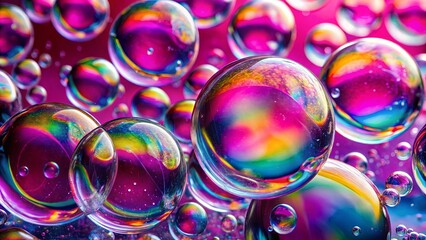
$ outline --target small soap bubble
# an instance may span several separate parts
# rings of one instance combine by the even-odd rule
[[[202,233],[206,229],[208,220],[207,219],[207,214],[203,207],[198,204],[193,202],[189,202],[184,204],[177,209],[175,216],[175,221],[176,227],[179,232],[187,236],[195,236]]]
[[[222,231],[227,232],[225,233],[229,233],[234,232],[238,224],[237,222],[237,218],[233,215],[232,214],[228,214],[224,216],[221,221],[221,227]]]
[[[403,197],[407,195],[412,191],[413,187],[413,182],[411,176],[405,172],[401,171],[395,171],[388,177],[385,184],[386,188],[391,188],[397,190],[400,196]]]
[[[60,170],[58,164],[55,162],[49,162],[45,164],[43,171],[45,177],[50,179],[58,177]]]
[[[286,204],[279,204],[273,208],[270,214],[270,223],[274,230],[276,232],[280,234],[288,234],[292,232],[296,227],[297,220],[297,216],[295,210],[290,206]]]
[[[47,97],[47,93],[46,89],[43,86],[37,85],[32,87],[27,91],[26,98],[27,102],[31,104],[32,105],[43,103],[46,101]]]
[[[361,228],[359,226],[355,226],[352,228],[352,232],[354,236],[359,236],[361,233]]]
[[[405,225],[401,224],[399,225],[395,228],[395,230],[397,235],[403,237],[407,232],[407,227]]]
[[[51,55],[47,53],[44,53],[40,55],[38,63],[39,64],[41,68],[48,68],[52,63],[52,59]]]
[[[159,88],[155,87],[151,87],[139,91],[135,93],[134,97],[132,98],[131,109],[132,115],[136,117],[148,118],[159,122],[163,120],[164,116],[170,105],[170,99],[167,93],[163,90]]]
[[[412,147],[410,143],[406,142],[399,142],[395,149],[395,153],[397,158],[402,161],[409,159],[411,155]]]
[[[397,190],[396,190],[392,188],[386,188],[382,193],[381,197],[383,204],[390,207],[394,207],[399,204],[400,200],[400,196]]]
[[[30,59],[26,59],[16,64],[12,71],[12,78],[17,87],[21,89],[27,89],[32,87],[36,85],[39,81],[41,77],[41,70],[39,65],[34,60]]]

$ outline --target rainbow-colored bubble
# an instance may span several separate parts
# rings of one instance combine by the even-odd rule
[[[164,124],[165,127],[172,132],[175,137],[181,142],[186,143],[191,143],[191,137],[192,115],[194,108],[195,100],[184,100],[179,102],[178,102],[171,106],[167,111],[165,115]]]
[[[213,66],[208,64],[204,64],[199,66],[191,71],[191,72],[185,80],[183,88],[183,93],[186,99],[196,99],[198,96],[201,90],[207,82],[218,70],[217,68]]]
[[[143,89],[135,93],[134,97],[132,98],[131,107],[131,112],[134,117],[139,117],[146,118],[154,120],[158,122],[162,121],[166,112],[169,108],[171,103],[169,97],[165,91],[159,88],[155,87],[151,87],[149,88]]]
[[[21,95],[19,91],[13,82],[11,76],[4,71],[0,69],[0,125],[2,124],[12,116],[18,112],[22,109],[22,102]]]
[[[23,89],[28,89],[36,85],[39,81],[41,77],[41,70],[39,65],[34,60],[30,59],[26,59],[16,64],[12,72],[12,77],[14,82],[18,88]]]
[[[24,7],[27,14],[32,21],[38,23],[45,23],[49,21],[50,21],[51,13],[55,0],[23,0],[22,3]]]

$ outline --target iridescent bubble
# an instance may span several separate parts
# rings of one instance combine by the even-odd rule
[[[329,155],[334,134],[334,121],[330,102],[324,88],[314,75],[302,66],[289,60],[275,57],[252,57],[237,61],[223,68],[207,83],[196,102],[193,116],[192,139],[195,153],[207,175],[221,188],[237,196],[251,198],[269,198],[292,192],[301,187],[314,177]]]
[[[121,103],[114,107],[113,113],[113,117],[116,118],[129,117],[129,110],[128,106],[124,103]]]
[[[22,109],[21,95],[19,91],[13,82],[12,77],[2,70],[0,68],[0,125],[4,123],[7,120],[13,115]]]
[[[26,12],[29,17],[33,22],[40,23],[45,23],[49,21],[50,21],[51,13],[55,0],[23,0],[22,2]]]
[[[121,118],[106,123],[100,126],[110,137],[116,152],[118,161],[118,171],[110,193],[105,201],[98,211],[87,216],[98,225],[113,232],[127,234],[140,232],[152,228],[167,218],[177,205],[182,195],[186,180],[186,164],[179,146],[177,142],[168,131],[158,124],[151,121],[135,118]]]
[[[418,235],[420,235],[416,232],[412,232],[408,234],[408,240],[418,240]]]
[[[230,214],[228,214],[224,216],[221,221],[221,227],[222,231],[227,232],[225,233],[230,233],[234,231],[237,227],[238,223],[237,224],[237,219],[234,215]]]
[[[205,210],[198,204],[193,202],[189,202],[184,204],[180,206],[176,212],[175,217],[175,225],[179,232],[185,235],[190,236],[195,236],[201,233],[206,229],[207,223],[207,214]]]
[[[52,59],[51,55],[47,53],[44,53],[40,55],[38,63],[39,64],[41,68],[48,68],[52,63]]]
[[[64,87],[68,86],[67,85],[67,81],[68,81],[67,77],[70,72],[71,72],[72,68],[72,66],[68,65],[63,65],[60,69],[59,73],[60,81],[61,85]]]
[[[164,122],[164,126],[173,133],[173,134],[180,142],[187,143],[191,143],[191,137],[192,115],[194,108],[195,100],[184,100],[179,102],[178,102],[171,106],[165,115]]]
[[[389,207],[394,207],[400,203],[401,198],[398,191],[392,188],[386,188],[382,193],[381,197],[383,204]]]
[[[235,0],[177,0],[177,2],[181,4],[188,9],[191,13],[194,19],[196,24],[199,29],[204,29],[213,27],[221,23],[230,15],[235,4]]]
[[[409,159],[411,155],[412,149],[411,144],[407,142],[401,142],[396,146],[395,151],[396,157],[400,160],[404,161],[405,160]]]
[[[424,97],[424,89],[417,65],[410,55],[403,49],[397,45],[387,40],[375,38],[364,38],[346,44],[334,52],[324,65],[321,74],[321,79],[330,93],[337,88],[340,92],[339,97],[332,98],[333,105],[336,115],[336,128],[338,132],[348,139],[358,142],[371,144],[386,142],[400,135],[411,126],[419,113]]]
[[[130,6],[121,13],[116,19],[110,31],[109,44],[109,53],[112,61],[122,76],[133,83],[142,86],[159,86],[169,84],[178,80],[192,67],[198,53],[199,42],[198,31],[190,13],[178,3],[171,1],[161,1],[147,0],[149,1],[138,2]]]
[[[60,170],[59,165],[55,162],[49,162],[45,164],[43,170],[44,176],[49,179],[52,179],[58,177]]]
[[[327,0],[287,0],[286,2],[291,6],[296,9],[300,11],[314,11],[319,9],[324,6],[327,2]]]
[[[279,204],[273,208],[270,213],[270,223],[274,231],[279,234],[288,234],[292,232],[296,227],[297,217],[295,210],[289,205],[285,204]]]
[[[14,64],[25,59],[25,58],[32,48],[34,39],[33,38],[33,27],[28,17],[21,8],[17,7],[17,6],[5,3],[0,3],[0,66],[5,66]]]
[[[81,0],[77,1],[73,0],[56,0],[51,13],[51,18],[54,28],[64,37],[73,41],[87,41],[92,39],[99,35],[106,27],[110,9],[109,4],[107,0],[99,0],[95,1],[89,0]]]
[[[362,231],[362,239],[386,239],[391,230],[390,220],[386,209],[381,204],[379,192],[372,182],[361,173],[355,169],[339,161],[328,159],[316,177],[306,185],[297,191],[288,195],[277,198],[265,200],[254,200],[248,209],[245,226],[245,235],[251,239],[327,239],[340,240],[359,239],[353,235],[352,228],[357,225]],[[289,234],[281,235],[274,231],[267,231],[270,224],[270,218],[269,214],[276,205],[285,204],[293,207],[298,214],[296,223],[297,227]]]
[[[30,88],[34,86],[39,82],[41,75],[41,70],[38,64],[34,60],[30,59],[26,59],[16,64],[12,72],[12,77],[17,87],[21,89],[26,89]]]
[[[107,132],[101,127],[100,127],[87,134],[83,137],[73,153],[72,160],[69,172],[69,179],[72,193],[77,204],[84,213],[88,214],[93,213],[99,209],[106,199],[111,190],[113,184],[117,173],[117,157],[113,143]]]
[[[397,235],[402,237],[403,236],[407,233],[407,227],[404,225],[401,224],[397,226],[395,230],[396,230]]]
[[[217,68],[211,65],[205,64],[199,66],[193,70],[192,71],[185,80],[183,88],[183,92],[186,99],[196,99],[198,96],[200,92],[203,87],[207,82],[218,70]]]
[[[362,37],[369,35],[371,32],[379,27],[382,21],[382,15],[386,5],[385,0],[355,0],[357,1],[349,0],[343,0],[341,4],[337,9],[336,18],[337,22],[342,29],[347,33],[355,36]]]
[[[248,199],[235,196],[220,188],[210,179],[201,167],[196,158],[195,154],[191,154],[189,161],[188,174],[188,184],[187,186],[193,197],[201,204],[205,207],[214,211],[219,212],[225,212],[238,210],[243,209],[248,207],[250,200]]]
[[[29,232],[25,230],[20,228],[13,227],[11,228],[5,228],[0,230],[0,239],[8,239],[13,240],[17,239],[22,240],[34,240],[38,239],[33,235],[29,233]]]
[[[220,68],[224,65],[226,57],[226,56],[223,50],[219,48],[214,48],[209,51],[206,61],[207,60],[208,63],[216,67]]]
[[[306,38],[305,49],[305,53],[308,59],[313,63],[318,66],[323,66],[329,56],[339,47],[347,42],[346,34],[337,26],[333,24],[329,23],[321,23],[312,28],[308,34]]]
[[[23,166],[19,168],[19,172],[18,172],[21,177],[24,177],[28,175],[29,170],[27,166]]]
[[[80,139],[87,133],[98,126],[98,122],[91,116],[82,110],[67,105],[50,103],[33,106],[15,115],[0,128],[1,144],[1,149],[0,153],[2,161],[0,168],[0,202],[8,211],[27,222],[42,225],[58,225],[72,221],[82,215],[72,196],[68,179],[68,171],[71,160],[71,156]],[[45,176],[45,165],[50,162],[56,163],[57,169],[61,169],[56,177]],[[27,174],[23,176],[19,173],[23,165],[29,169]]]
[[[284,2],[272,0],[258,0],[251,1],[240,7],[234,15],[228,28],[228,42],[233,53],[237,58],[241,58],[249,56],[264,55],[273,55],[283,57],[287,55],[293,44],[295,37],[295,20],[293,14]]]
[[[361,232],[361,228],[358,226],[356,226],[352,228],[352,232],[354,236],[359,236]]]
[[[33,87],[32,87],[27,91],[26,98],[27,102],[31,104],[32,105],[43,103],[46,101],[47,97],[47,93],[46,89],[42,86],[37,85]]]
[[[126,89],[124,85],[120,83],[118,87],[118,97],[123,97],[125,95],[126,91]]]
[[[426,43],[426,3],[422,0],[394,0],[389,3],[391,4],[390,11],[385,21],[385,24],[389,33],[393,38],[402,43],[407,45],[414,46],[420,46]]]
[[[351,166],[354,167],[360,171],[360,172],[365,173],[368,169],[368,161],[366,157],[362,154],[358,152],[353,152],[349,153],[343,157],[342,161]]]
[[[413,182],[411,176],[405,172],[401,171],[394,171],[387,179],[385,185],[386,188],[392,188],[398,191],[399,195],[403,197],[407,195],[412,191],[413,187]]]
[[[102,110],[114,102],[118,93],[119,79],[120,81],[119,75],[114,66],[107,60],[100,58],[86,58],[81,60],[73,66],[71,71],[67,76],[67,81],[66,94],[71,103],[78,107],[88,111],[95,112]]]
[[[154,120],[158,122],[162,121],[166,112],[170,106],[170,99],[166,92],[159,88],[155,87],[151,87],[139,91],[133,96],[131,107],[132,115],[136,117],[148,118]]]

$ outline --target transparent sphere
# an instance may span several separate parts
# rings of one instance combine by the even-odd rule
[[[352,232],[354,236],[359,236],[361,233],[361,228],[359,226],[355,226],[352,228]]]
[[[77,1],[73,0],[56,0],[52,9],[51,18],[53,25],[58,32],[64,37],[73,41],[87,41],[92,39],[99,35],[106,27],[109,16],[109,5],[108,0],[98,0],[94,1],[90,0],[81,0]]]
[[[135,94],[132,100],[131,107],[132,115],[136,117],[148,118],[154,120],[158,122],[162,121],[166,112],[169,108],[171,103],[169,97],[165,91],[159,88],[155,87],[151,87],[139,91]]]
[[[185,80],[183,88],[183,92],[186,99],[196,99],[204,86],[207,82],[218,70],[217,68],[213,66],[208,64],[204,64],[199,66],[191,71],[191,72]]]
[[[165,115],[164,122],[164,126],[173,133],[173,134],[180,142],[187,143],[191,143],[191,131],[192,121],[191,121],[195,103],[195,100],[184,100],[179,102],[178,102],[171,106],[168,110]]]
[[[228,29],[228,42],[233,53],[237,58],[241,58],[249,56],[266,55],[274,55],[283,57],[287,55],[293,44],[296,35],[295,28],[295,20],[293,14],[284,2],[272,0],[255,0],[247,3],[239,8],[233,16]]]
[[[11,76],[4,71],[0,69],[0,125],[2,124],[12,116],[18,112],[22,109],[22,104],[21,95],[19,91],[13,82]]]
[[[192,142],[201,166],[209,177],[221,188],[237,196],[251,198],[269,198],[289,193],[301,187],[314,177],[329,155],[334,134],[334,120],[330,103],[324,88],[314,75],[302,66],[292,61],[276,57],[249,57],[230,64],[220,70],[206,85],[197,100],[192,119]]]
[[[402,43],[406,45],[415,46],[420,46],[426,44],[426,3],[422,0],[394,0],[389,3],[391,4],[390,11],[385,21],[385,24],[389,33],[393,38]]]
[[[147,0],[149,1],[138,2],[125,9],[116,19],[110,31],[109,44],[109,53],[112,61],[122,76],[134,84],[142,86],[159,86],[169,84],[178,80],[192,67],[198,53],[199,42],[198,31],[190,13],[178,3],[171,1],[159,1]]]
[[[402,237],[403,236],[407,233],[407,227],[404,225],[401,224],[399,225],[395,228],[395,230],[397,234],[397,235]]]
[[[349,0],[343,0],[336,13],[336,18],[337,22],[342,29],[347,33],[359,37],[363,37],[369,35],[371,32],[379,27],[382,21],[382,15],[386,5],[385,0],[355,0],[357,1]]]
[[[47,93],[46,89],[43,86],[37,85],[35,86],[34,86],[29,89],[28,90],[26,94],[26,99],[28,103],[32,105],[39,104],[46,102],[47,97]]]
[[[238,224],[237,219],[234,215],[230,214],[227,214],[222,218],[221,223],[221,227],[222,231],[227,232],[225,233],[230,233],[234,231],[237,227]]]
[[[308,34],[306,38],[305,48],[305,53],[308,59],[313,63],[318,66],[323,66],[323,65],[331,54],[339,47],[347,42],[346,34],[337,26],[333,24],[329,23],[321,23],[312,28]]]
[[[129,110],[128,106],[124,103],[121,103],[114,107],[112,115],[113,115],[113,118],[116,118],[129,117]]]
[[[68,98],[74,105],[87,111],[96,112],[101,110],[112,104],[115,100],[118,94],[118,89],[120,77],[114,66],[107,60],[100,58],[85,58],[73,66],[72,69],[66,77],[67,78],[66,93]]]
[[[332,98],[333,105],[336,115],[336,130],[345,137],[357,142],[372,144],[386,142],[400,135],[410,127],[418,115],[421,108],[424,96],[424,89],[419,70],[416,63],[406,51],[397,45],[387,40],[376,38],[364,38],[346,44],[334,52],[324,65],[321,74],[321,78]],[[340,94],[335,94],[337,89]]]
[[[412,191],[413,187],[413,182],[411,177],[408,173],[401,171],[394,171],[387,179],[385,185],[386,188],[392,188],[398,191],[399,195],[403,197],[407,195]]]
[[[40,23],[45,23],[49,21],[50,21],[51,13],[55,0],[23,0],[22,3],[25,9],[25,11],[29,17],[33,22]]]
[[[391,231],[390,219],[386,209],[381,204],[379,192],[373,183],[359,171],[339,161],[328,159],[316,177],[306,185],[297,191],[288,195],[266,200],[254,200],[247,211],[245,226],[245,236],[252,236],[252,240],[271,239],[313,239],[354,240],[359,239],[353,233],[352,228],[357,225],[362,231],[362,239],[386,239]],[[290,234],[279,234],[274,231],[267,231],[270,224],[270,213],[274,207],[280,204],[286,204],[293,207],[297,215],[296,227]]]
[[[288,234],[292,232],[296,227],[297,217],[297,215],[295,211],[290,205],[284,204],[279,204],[273,208],[270,213],[270,223],[274,231],[279,234]]]
[[[219,212],[226,212],[240,210],[248,207],[250,200],[246,198],[242,198],[231,194],[223,190],[214,183],[207,175],[201,167],[196,158],[195,154],[191,154],[188,164],[188,183],[187,187],[188,189],[196,200],[205,207],[214,211]]]
[[[306,12],[318,10],[326,4],[328,0],[286,0],[287,3],[292,7],[300,11],[304,11]]]
[[[2,20],[0,23],[0,66],[5,66],[14,64],[25,59],[25,58],[32,48],[34,39],[33,32],[33,27],[28,17],[22,9],[14,5],[9,4],[5,3],[0,3],[0,17]]]
[[[0,203],[11,213],[27,222],[42,225],[58,225],[73,221],[82,214],[72,197],[68,176],[68,172],[71,161],[71,156],[79,141],[87,133],[98,126],[98,122],[93,117],[81,110],[67,105],[50,103],[32,106],[10,118],[0,129],[1,139],[1,149],[0,154],[2,162],[0,180]]]
[[[195,236],[201,233],[206,229],[207,225],[207,214],[205,210],[198,204],[193,202],[189,202],[180,206],[177,210],[175,216],[175,225],[179,232],[187,236]]]
[[[397,158],[402,161],[408,160],[410,158],[412,151],[412,147],[410,143],[406,142],[400,142],[396,147],[394,152],[395,152]]]
[[[365,173],[368,169],[368,162],[366,157],[362,154],[358,152],[350,152],[343,157],[342,161],[347,164],[352,166],[359,170],[360,172]]]
[[[176,2],[180,3],[190,11],[194,19],[196,24],[199,29],[205,29],[213,27],[223,22],[231,13],[235,4],[235,0],[176,0]]]
[[[118,165],[117,173],[110,192],[102,206],[87,217],[100,226],[114,232],[127,234],[141,232],[155,226],[167,218],[176,207],[181,198],[186,181],[186,164],[181,150],[177,142],[169,132],[157,123],[137,118],[120,118],[106,123],[100,126],[110,137],[117,155]],[[108,180],[108,176],[104,176],[100,179]],[[95,190],[102,185],[98,185]]]
[[[386,188],[382,193],[381,197],[383,204],[389,207],[394,207],[399,204],[400,200],[401,200],[401,196],[400,196],[398,191],[392,188]]]
[[[48,68],[52,63],[52,59],[51,55],[47,53],[44,53],[40,55],[38,63],[39,64],[41,68]]]
[[[26,59],[16,64],[12,71],[12,79],[18,88],[23,89],[27,89],[32,87],[36,85],[39,81],[41,77],[41,71],[40,67],[37,62],[31,59]]]

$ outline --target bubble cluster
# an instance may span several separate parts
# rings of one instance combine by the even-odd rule
[[[76,106],[85,110],[93,112],[99,111],[112,104],[116,98],[118,93],[119,79],[119,75],[114,66],[107,60],[100,58],[86,58],[81,60],[72,67],[72,69],[66,77],[67,78],[66,93],[69,100]]]
[[[279,204],[272,209],[270,215],[270,223],[274,231],[279,234],[288,234],[292,232],[296,227],[297,217],[295,210],[290,206],[286,204]]]
[[[285,59],[273,57],[252,57],[237,61],[221,69],[207,84],[197,100],[193,115],[192,140],[197,158],[208,176],[221,188],[240,197],[257,198],[275,197],[296,190],[313,178],[327,159],[333,139],[334,123],[330,102],[323,87],[313,74],[297,63]]]
[[[13,67],[12,76],[13,80],[17,87],[21,89],[26,89],[30,88],[34,86],[39,82],[41,75],[41,70],[39,65],[34,60],[30,59],[26,59],[16,64],[14,68]]]
[[[251,1],[240,7],[234,15],[230,23],[228,30],[228,42],[233,53],[237,58],[241,58],[249,56],[265,55],[286,56],[293,44],[295,37],[295,20],[293,14],[284,2],[272,0],[258,0],[256,1]]]
[[[13,115],[22,109],[22,104],[21,95],[19,91],[16,87],[12,80],[11,76],[2,70],[0,70],[0,125],[4,123],[7,120]]]
[[[152,228],[167,218],[177,205],[182,195],[186,180],[186,164],[178,144],[168,131],[161,126],[153,122],[137,118],[121,118],[106,123],[100,126],[99,134],[106,133],[112,141],[117,156],[118,166],[116,176],[106,200],[99,209],[88,216],[96,224],[111,231],[119,233],[135,233]],[[100,183],[93,188],[90,187],[91,181],[80,182],[80,184],[86,184],[82,190],[96,191],[109,182],[107,174],[102,176]],[[105,173],[114,173],[106,169],[112,163],[108,160],[106,165],[100,165],[97,169]],[[93,136],[99,139],[103,136]],[[83,198],[86,194],[81,191]]]
[[[191,137],[192,115],[194,108],[195,100],[184,100],[179,102],[178,102],[171,106],[165,115],[164,122],[164,126],[173,133],[173,134],[180,142],[187,143],[191,143]]]
[[[148,118],[154,120],[158,122],[162,121],[166,112],[169,108],[171,103],[169,97],[165,91],[159,88],[155,87],[150,87],[137,92],[132,99],[131,106],[131,111],[133,116],[137,117]]]
[[[375,38],[364,38],[347,44],[335,51],[325,64],[321,73],[321,78],[332,98],[333,105],[336,115],[336,128],[339,133],[351,140],[369,144],[386,142],[400,135],[411,126],[419,113],[423,102],[424,90],[421,77],[416,63],[406,51],[397,45],[387,40]],[[338,89],[339,95],[332,95]]]
[[[187,236],[195,236],[201,233],[206,229],[207,223],[207,214],[205,210],[198,204],[193,202],[189,202],[182,205],[177,209],[175,216],[175,221],[174,223],[179,232]]]
[[[213,66],[208,64],[204,64],[199,66],[191,71],[191,72],[185,80],[183,88],[183,92],[186,99],[196,99],[204,86],[207,82],[218,70],[217,68]]]
[[[195,61],[198,51],[199,41],[197,29],[190,13],[182,6],[172,1],[159,1],[150,0],[136,3],[124,10],[116,19],[110,31],[109,44],[109,53],[112,61],[122,76],[133,83],[142,86],[159,86],[168,84],[176,81],[188,71]]]
[[[308,59],[313,63],[318,66],[322,66],[330,55],[339,47],[347,42],[346,34],[337,26],[333,24],[329,23],[323,23],[317,25],[311,29],[306,38],[305,49],[305,53]]]
[[[367,0],[359,0],[355,1],[349,0],[343,0],[340,6],[337,11],[336,15],[336,19],[339,25],[343,30],[349,34],[360,37],[364,37],[370,34],[371,32],[379,27],[382,21],[382,14],[385,8],[386,4],[384,0],[377,0],[373,1]]]
[[[73,41],[87,41],[92,39],[99,35],[105,28],[109,17],[109,4],[107,0],[99,0],[95,1],[87,0],[81,0],[77,1],[71,0],[56,0],[53,6],[51,17],[53,25],[58,32],[64,37]]]
[[[49,21],[50,21],[51,13],[55,0],[23,0],[22,3],[24,7],[27,14],[32,21],[38,23],[45,23]]]
[[[407,195],[412,191],[413,187],[413,182],[411,177],[408,173],[401,171],[395,171],[387,178],[385,186],[387,188],[392,188],[398,191],[399,195],[403,197]]]
[[[347,164],[352,166],[359,170],[360,172],[365,173],[368,169],[368,162],[366,157],[362,154],[358,152],[351,152],[344,156],[342,160],[344,162]]]
[[[247,213],[245,227],[245,236],[249,236],[254,239],[330,239],[330,235],[335,239],[356,239],[352,230],[354,226],[358,226],[362,231],[362,239],[386,239],[390,231],[390,221],[386,209],[382,207],[379,196],[380,194],[377,189],[363,174],[351,167],[339,161],[329,159],[324,165],[315,178],[299,190],[291,194],[277,198],[266,200],[254,200],[250,206]],[[270,216],[265,212],[271,212],[273,208],[280,204],[286,204],[293,207],[296,213],[304,213],[298,214],[296,223],[297,227],[290,233],[281,235],[274,231],[269,231],[270,221]]]
[[[0,3],[0,30],[0,41],[1,45],[0,50],[0,66],[4,66],[11,65],[23,60],[27,55],[32,48],[34,39],[33,38],[33,27],[28,17],[22,9],[14,5],[9,4],[5,3]]]
[[[98,126],[98,122],[92,117],[83,111],[67,105],[50,103],[33,106],[15,115],[0,128],[2,164],[0,168],[0,202],[9,212],[28,222],[43,225],[57,225],[72,221],[82,214],[72,197],[68,179],[68,170],[71,160],[71,156],[80,139],[87,133]]]

